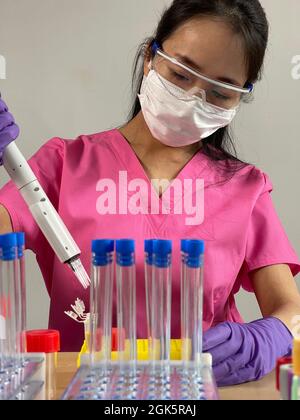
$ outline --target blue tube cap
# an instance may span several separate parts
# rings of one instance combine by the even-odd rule
[[[171,264],[172,245],[172,241],[168,240],[154,240],[153,247],[153,255],[154,265],[159,268],[165,268],[170,266]]]
[[[201,240],[188,240],[186,243],[187,265],[192,268],[198,268],[202,266],[203,264],[203,257],[205,249],[205,242]]]
[[[112,254],[114,251],[114,240],[104,239],[100,239],[96,240],[92,241],[93,265],[96,266],[104,266],[111,263],[113,258]]]
[[[9,234],[0,235],[0,247],[3,248],[12,247],[17,246],[17,237],[16,233],[7,233]]]
[[[135,253],[135,241],[131,239],[121,239],[116,241],[116,252],[124,255],[128,255],[133,253],[134,251]]]
[[[17,235],[14,233],[8,233],[10,234],[0,235],[0,239],[1,257],[3,261],[11,261],[16,259],[17,257]]]
[[[104,255],[108,253],[110,253],[114,251],[114,240],[106,239],[98,239],[92,241],[92,252],[98,255]]]
[[[153,245],[153,253],[158,255],[165,256],[172,253],[172,241],[168,240],[154,240]]]
[[[146,262],[148,265],[152,265],[153,263],[153,250],[154,240],[152,239],[150,240],[145,240],[144,245],[144,249],[146,256]]]
[[[18,256],[19,258],[23,257],[24,253],[23,250],[25,246],[25,233],[23,232],[18,232],[16,233],[17,239],[18,252]]]
[[[144,243],[144,248],[145,252],[152,254],[153,252],[153,245],[155,240],[153,239],[149,239],[151,240],[145,240]]]
[[[25,233],[23,232],[16,232],[17,240],[17,245],[18,247],[22,247],[25,246]]]
[[[199,256],[204,254],[205,248],[205,242],[201,240],[187,240],[186,245],[186,252],[191,256]]]
[[[122,239],[116,241],[116,242],[117,264],[121,266],[127,267],[132,266],[135,264],[135,255],[134,257],[135,249],[135,241],[131,239]]]
[[[187,244],[189,240],[188,239],[184,239],[182,240],[181,241],[181,252],[182,252],[186,253],[187,249]]]

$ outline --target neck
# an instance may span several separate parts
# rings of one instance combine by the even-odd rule
[[[179,148],[175,148],[164,145],[160,141],[153,137],[147,125],[143,116],[141,110],[138,115],[134,118],[127,124],[119,129],[119,130],[134,149],[137,148],[141,148],[141,147],[149,152],[164,152],[168,151],[169,157],[174,156],[174,160],[179,154],[190,155],[192,156],[202,148],[201,142],[191,145]]]

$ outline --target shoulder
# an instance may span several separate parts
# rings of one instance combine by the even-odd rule
[[[249,189],[249,188],[253,189],[260,195],[265,194],[263,193],[269,192],[269,193],[273,191],[273,185],[271,180],[268,174],[261,169],[254,165],[249,164],[244,167],[241,171],[236,174],[235,178],[235,182],[239,183],[241,188]]]
[[[92,134],[84,134],[74,138],[54,137],[45,142],[35,154],[32,158],[44,156],[49,156],[57,154],[60,155],[63,159],[68,156],[74,154],[79,157],[91,151],[94,151],[100,147],[105,148],[110,146],[118,137],[118,133],[116,129],[111,130]]]
[[[103,149],[110,149],[111,145],[115,142],[118,137],[118,132],[115,128],[110,130],[91,134],[83,134],[73,139],[69,139],[60,137],[50,140],[50,143],[52,143],[53,147],[58,147],[63,148],[66,155],[74,154],[78,156],[82,156],[87,153],[91,153],[98,152],[100,147],[103,151]]]
[[[105,162],[114,162],[117,154],[116,150],[118,150],[120,141],[120,135],[117,129],[112,129],[112,130],[100,132],[92,134],[84,134],[72,139],[73,138],[54,137],[44,144],[34,157],[35,160],[51,163],[52,166],[56,166],[61,165],[73,171],[78,170],[88,170],[92,167],[98,167]]]
[[[251,201],[256,201],[259,197],[265,193],[271,193],[273,190],[273,184],[268,174],[256,166],[251,164],[245,164],[238,168],[231,163],[229,163],[218,169],[214,164],[214,169],[210,173],[212,176],[212,185],[217,187],[222,194],[227,194],[232,197],[238,197],[246,199],[251,198]]]
[[[118,133],[117,129],[111,129],[111,130],[89,134],[84,134],[80,135],[74,139],[58,138],[57,139],[66,144],[65,145],[65,146],[70,147],[73,145],[82,145],[89,146],[93,147],[93,145],[103,145],[109,143],[110,143],[115,140],[118,135]]]

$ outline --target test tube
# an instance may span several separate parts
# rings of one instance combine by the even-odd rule
[[[171,277],[172,263],[171,259],[172,249],[172,242],[168,240],[155,240],[153,244],[153,261],[152,284],[152,299],[151,314],[151,329],[149,339],[149,358],[153,368],[159,367],[162,368],[168,368],[170,363],[170,347],[171,313]]]
[[[117,294],[117,315],[118,337],[118,359],[120,363],[127,362],[134,368],[135,368],[137,358],[136,341],[136,280],[135,257],[135,241],[128,239],[121,239],[116,242],[116,272]]]
[[[4,294],[4,283],[2,279],[3,276],[2,271],[2,256],[3,254],[1,242],[1,235],[0,237],[0,400],[4,398],[3,392],[4,394],[3,386],[4,376],[6,365],[6,306]]]
[[[92,270],[90,294],[90,341],[90,346],[91,363],[93,364],[101,362],[106,366],[111,362],[111,342],[112,320],[112,306],[113,280],[114,240],[94,240],[92,243]]]
[[[12,383],[12,387],[17,386],[16,378],[18,378],[17,371],[19,366],[20,354],[20,350],[17,344],[17,316],[19,309],[17,306],[16,295],[16,285],[18,281],[17,258],[17,239],[15,233],[0,236],[1,260],[0,290],[1,298],[0,297],[1,305],[0,333],[1,343],[1,370],[3,373],[4,381],[7,380]]]
[[[188,240],[183,239],[182,241],[181,239],[181,253],[180,272],[180,285],[181,295],[182,297],[182,291],[183,291],[185,287],[186,269],[186,248]],[[183,319],[184,309],[183,305],[184,301],[181,297],[181,301],[180,300],[181,306],[181,336],[183,336],[183,331],[182,329],[184,324],[183,323]]]
[[[185,252],[185,256],[183,262],[184,266],[182,270],[183,278],[181,282],[181,308],[182,312],[181,317],[182,322],[181,335],[181,347],[182,359],[184,366],[189,365],[200,366],[202,350],[202,328],[203,306],[203,275],[204,253],[205,246],[203,241],[199,240],[188,240],[181,245]]]
[[[22,359],[24,362],[24,355],[27,351],[26,346],[26,340],[27,320],[26,297],[26,289],[25,266],[25,234],[22,232],[16,232],[17,238],[18,254],[19,268],[20,293],[20,330],[21,334],[20,341],[20,348],[22,355]]]
[[[14,278],[14,292],[15,312],[15,316],[16,352],[16,364],[18,368],[19,372],[18,378],[20,378],[21,370],[24,358],[22,353],[26,347],[26,336],[24,336],[25,329],[23,329],[23,323],[22,319],[23,313],[23,304],[26,305],[26,295],[25,298],[25,304],[23,301],[24,297],[22,295],[21,285],[24,280],[24,277],[21,281],[21,277],[26,273],[22,272],[21,261],[23,259],[24,245],[25,241],[24,234],[20,233],[15,233],[17,244],[17,249],[16,247],[17,255],[16,272]]]
[[[150,339],[150,333],[152,329],[151,326],[151,313],[152,301],[151,297],[152,289],[152,279],[153,257],[153,246],[154,240],[145,240],[144,246],[145,256],[145,286],[146,304],[147,326],[148,339],[149,337]]]

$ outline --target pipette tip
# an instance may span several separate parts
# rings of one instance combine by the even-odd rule
[[[86,289],[88,288],[91,282],[89,277],[80,259],[80,257],[69,262],[69,264],[77,278],[83,287]]]

